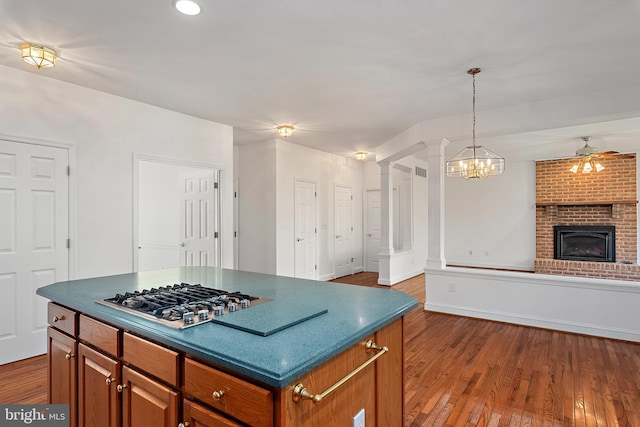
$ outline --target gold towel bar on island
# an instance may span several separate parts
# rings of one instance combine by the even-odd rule
[[[368,340],[365,345],[368,352],[371,349],[379,351],[375,355],[370,358],[344,377],[320,394],[312,394],[305,388],[303,384],[299,383],[293,388],[293,400],[297,402],[304,399],[312,400],[315,404],[319,404],[325,397],[345,383],[384,354],[390,350],[385,346],[381,347],[376,344],[372,340]]]

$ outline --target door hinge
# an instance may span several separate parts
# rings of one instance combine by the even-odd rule
[[[214,232],[214,238],[218,238],[219,237],[219,233],[218,232]]]
[[[314,197],[317,197],[317,192],[314,192]]]
[[[351,231],[353,231],[353,226],[351,226]]]
[[[237,198],[237,191],[234,191],[234,198]]]
[[[351,200],[353,200],[353,195],[349,196],[351,197]]]
[[[219,188],[219,186],[218,182],[214,182],[214,187],[212,188],[217,189]]]
[[[66,169],[67,176],[70,176],[71,170],[70,166],[67,166]]]
[[[234,237],[237,237],[237,231],[234,231]]]
[[[70,239],[68,239],[70,238],[66,239],[66,245],[67,249],[70,249]]]
[[[314,233],[317,234],[317,228],[314,228]]]
[[[316,271],[318,268],[316,263],[315,268]]]
[[[354,262],[354,258],[352,256],[351,261],[352,264]]]

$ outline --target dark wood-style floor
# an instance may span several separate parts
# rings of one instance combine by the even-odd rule
[[[640,427],[640,344],[462,317],[426,312],[419,307],[406,315],[405,332],[405,426],[507,426],[514,427],[537,426],[581,426],[606,427],[623,426]],[[46,356],[39,357],[0,366],[0,403],[46,403]],[[422,305],[425,299],[424,275],[397,284],[391,289],[403,291],[417,298]],[[343,283],[377,287],[377,273],[361,273],[336,280]]]

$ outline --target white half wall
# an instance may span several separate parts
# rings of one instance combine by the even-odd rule
[[[636,282],[547,275],[522,272],[507,272],[461,268],[426,269],[426,295],[425,310],[565,331],[640,342],[640,284]]]
[[[0,135],[27,139],[53,141],[73,148],[76,156],[72,161],[72,182],[76,184],[72,191],[75,203],[71,208],[75,222],[71,226],[75,271],[69,272],[72,279],[125,273],[133,271],[133,155],[137,154],[207,164],[222,171],[222,266],[233,267],[233,210],[233,129],[229,126],[201,119],[45,77],[45,76],[0,66]]]

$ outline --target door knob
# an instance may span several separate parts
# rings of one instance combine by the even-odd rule
[[[337,238],[343,237],[340,235],[336,235],[336,239]]]
[[[303,238],[297,238],[296,241],[298,242],[304,240]]]
[[[179,246],[182,247],[186,246],[185,245],[184,241],[183,243],[182,241]]]
[[[367,234],[368,237],[372,237],[372,234],[370,233]]]

